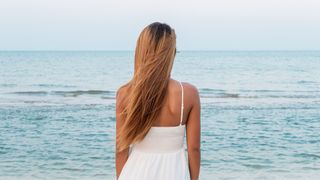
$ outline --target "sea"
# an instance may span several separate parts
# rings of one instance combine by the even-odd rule
[[[176,56],[171,76],[174,79],[195,85],[200,93],[201,109],[201,165],[200,180],[229,179],[320,179],[320,51],[179,51]],[[117,88],[132,78],[134,61],[134,51],[0,51],[0,179],[42,179],[46,180],[59,179],[75,180],[80,179],[115,179],[115,96]]]

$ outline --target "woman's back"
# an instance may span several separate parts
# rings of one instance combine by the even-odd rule
[[[124,179],[136,180],[151,179],[189,179],[189,175],[188,164],[186,160],[184,144],[185,124],[183,124],[184,116],[184,91],[182,83],[178,82],[179,92],[175,86],[177,81],[171,80],[168,86],[168,91],[164,105],[160,112],[161,112],[157,119],[143,140],[132,145],[129,157],[119,177],[119,180]]]
[[[154,126],[175,126],[179,125],[181,120],[181,116],[182,116],[182,124],[185,124],[187,119],[186,115],[187,115],[190,110],[190,106],[189,99],[188,100],[185,95],[186,88],[182,89],[184,87],[184,83],[171,79],[169,80],[166,96],[164,100],[164,104],[160,111],[160,112],[158,116],[153,125]],[[181,115],[182,98],[182,91],[184,92],[183,97],[183,115]]]

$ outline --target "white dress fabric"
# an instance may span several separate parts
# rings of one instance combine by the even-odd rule
[[[186,125],[182,125],[183,113],[183,87],[180,81],[179,82],[182,90],[181,97],[182,100],[181,105],[180,126],[162,127],[151,127],[151,128],[143,140],[139,142],[132,145],[130,149],[129,156],[119,176],[118,180],[190,180],[188,165],[184,146],[185,126]]]

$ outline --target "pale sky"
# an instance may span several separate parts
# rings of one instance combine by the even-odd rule
[[[0,0],[0,50],[134,50],[138,35],[145,26],[155,21],[167,23],[174,28],[177,34],[177,50],[320,50],[320,0],[315,0]]]

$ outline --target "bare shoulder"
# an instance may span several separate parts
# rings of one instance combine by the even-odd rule
[[[189,103],[190,110],[193,109],[200,109],[200,98],[198,88],[194,85],[190,83],[186,82],[182,82],[182,84],[184,88],[184,92],[185,96],[184,95],[185,102]]]
[[[122,97],[124,94],[126,90],[126,87],[123,85],[119,87],[116,92],[116,97],[117,99]]]
[[[116,94],[116,103],[117,107],[123,107],[124,105],[124,98],[126,95],[128,91],[128,87],[126,84],[121,86],[117,89]]]
[[[190,83],[186,82],[182,82],[185,92],[186,96],[191,98],[195,100],[197,100],[199,97],[199,93],[198,88],[194,85]]]

